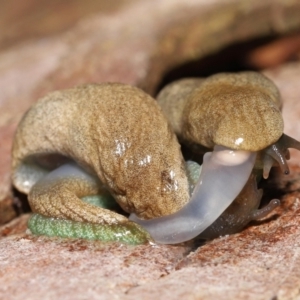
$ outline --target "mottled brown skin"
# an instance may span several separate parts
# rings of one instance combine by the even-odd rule
[[[172,213],[182,207],[189,199],[188,186],[183,160],[177,140],[156,102],[141,90],[127,85],[115,83],[104,83],[81,86],[66,90],[54,92],[41,99],[26,113],[17,130],[13,147],[13,184],[22,192],[29,193],[30,204],[33,210],[46,216],[71,219],[71,220],[110,224],[127,221],[126,217],[100,207],[93,206],[80,200],[80,196],[97,194],[103,187],[100,180],[124,210],[129,213],[133,212],[142,218],[148,219]],[[46,191],[38,186],[30,192],[33,185],[44,175],[70,158],[96,178],[92,182],[67,180],[63,181],[54,181],[50,189]],[[33,176],[27,186],[24,182],[29,173]]]
[[[163,111],[168,118],[169,123],[177,136],[181,136],[182,131],[183,127],[183,111],[185,107],[187,102],[187,97],[205,80],[203,79],[190,78],[186,78],[174,82],[170,84],[163,88],[163,89],[159,94],[157,98],[158,103],[162,107]]]
[[[223,73],[211,76],[206,79],[186,79],[175,82],[165,88],[158,96],[158,101],[167,117],[180,139],[192,144],[199,144],[211,149],[216,145],[222,145],[236,150],[259,151],[274,143],[279,139],[283,132],[283,120],[280,110],[281,106],[280,101],[280,96],[277,88],[271,81],[261,74],[254,72],[232,73]],[[178,90],[182,90],[180,97],[180,104],[174,104],[180,108],[181,112],[175,111],[170,108],[179,96],[176,95]],[[237,142],[239,138],[243,138],[243,142]]]

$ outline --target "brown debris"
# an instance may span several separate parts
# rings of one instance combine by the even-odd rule
[[[15,210],[13,206],[14,204],[12,197],[9,197],[9,196],[1,200],[0,203],[0,224],[2,224],[6,223],[11,220],[17,215]]]
[[[285,37],[280,38],[268,44],[257,48],[249,54],[246,60],[249,65],[255,68],[262,69],[274,67],[285,62],[289,60],[295,60],[299,58],[300,50],[300,33],[298,33],[293,35]]]
[[[28,214],[23,214],[23,215],[0,227],[0,238],[18,234],[23,233],[27,230],[27,223],[29,216]]]

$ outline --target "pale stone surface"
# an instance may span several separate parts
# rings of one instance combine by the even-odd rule
[[[13,45],[29,39],[44,38],[48,36],[62,32],[72,27],[79,20],[86,16],[97,13],[109,13],[120,10],[122,6],[133,2],[135,0],[120,0],[116,1],[96,0],[84,0],[86,1],[76,0],[67,1],[53,0],[50,2],[47,0],[30,0],[22,1],[18,0],[12,1],[0,0],[0,49],[6,49]]]
[[[238,234],[217,239],[191,253],[177,265],[176,270],[163,279],[136,288],[128,294],[134,297],[143,294],[149,296],[144,299],[158,298],[163,292],[164,297],[172,299],[178,299],[182,296],[186,299],[286,299],[300,299],[300,239],[299,218],[300,206],[299,193],[297,192],[283,198],[283,207],[277,211],[277,216],[273,220],[261,225],[252,226]]]

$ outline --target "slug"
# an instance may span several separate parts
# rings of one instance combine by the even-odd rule
[[[268,177],[270,169],[274,165],[278,163],[284,173],[288,174],[289,170],[286,160],[289,156],[288,148],[295,148],[300,150],[300,143],[283,133],[283,121],[280,110],[281,106],[279,91],[271,81],[261,74],[253,72],[231,73],[221,73],[205,79],[185,79],[174,82],[164,88],[158,96],[158,101],[169,122],[180,141],[195,151],[200,151],[206,149],[213,149],[213,153],[207,152],[204,156],[201,174],[188,204],[173,214],[149,220],[142,220],[133,213],[130,218],[147,230],[156,242],[173,244],[197,237],[210,238],[236,232],[246,225],[250,221],[263,217],[281,203],[276,199],[272,200],[266,207],[258,210],[262,192],[257,190],[255,176],[261,171],[264,178]]]
[[[257,170],[263,169],[263,176],[267,177],[270,169],[276,160],[286,174],[288,168],[285,160],[290,146],[300,149],[299,143],[283,134],[283,123],[280,111],[279,93],[273,83],[260,74],[248,72],[239,74],[219,74],[204,80],[194,79],[176,82],[166,87],[158,97],[159,106],[154,99],[139,89],[124,84],[110,83],[87,85],[52,93],[38,101],[25,115],[18,127],[14,140],[12,156],[12,176],[14,187],[27,194],[30,205],[35,214],[28,223],[32,233],[70,237],[79,237],[109,241],[115,240],[131,244],[142,243],[153,239],[157,243],[179,243],[196,237],[209,238],[236,232],[252,220],[261,218],[279,204],[278,200],[273,200],[264,208],[258,209],[262,192],[257,190],[256,179]],[[194,150],[212,149],[204,155],[202,168],[194,163],[184,161],[175,132],[180,141]],[[130,215],[129,219],[118,212],[118,206]]]
[[[78,223],[97,224],[101,227],[93,226],[85,236],[92,237],[91,230],[103,232],[99,238],[105,240],[117,240],[130,243],[144,242],[150,239],[149,234],[138,225],[119,213],[84,201],[83,197],[107,194],[111,194],[122,209],[128,213],[134,213],[141,218],[149,219],[176,212],[189,201],[189,189],[183,159],[177,139],[156,101],[138,88],[116,83],[104,83],[102,84],[92,84],[54,92],[39,100],[24,116],[17,129],[14,140],[12,154],[12,178],[14,186],[20,191],[28,195],[28,200],[33,212],[43,216],[43,218],[36,216],[29,224],[30,231],[41,234],[82,237]],[[61,224],[65,224],[62,230],[53,229],[53,224],[58,218]],[[76,222],[74,226],[70,222],[64,223],[60,220],[69,220]],[[133,231],[140,237],[129,238]],[[111,225],[115,230],[113,235],[110,231]],[[108,231],[102,229],[108,227]]]

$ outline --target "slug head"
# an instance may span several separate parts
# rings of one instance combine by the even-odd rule
[[[238,150],[257,151],[261,150],[274,143],[279,139],[283,132],[283,121],[280,110],[279,94],[277,89],[267,78],[260,74],[252,72],[247,72],[238,74],[229,74],[225,73],[212,76],[206,80],[188,97],[186,106],[183,112],[183,137],[188,141],[206,146],[211,149],[215,145],[220,145]]]

